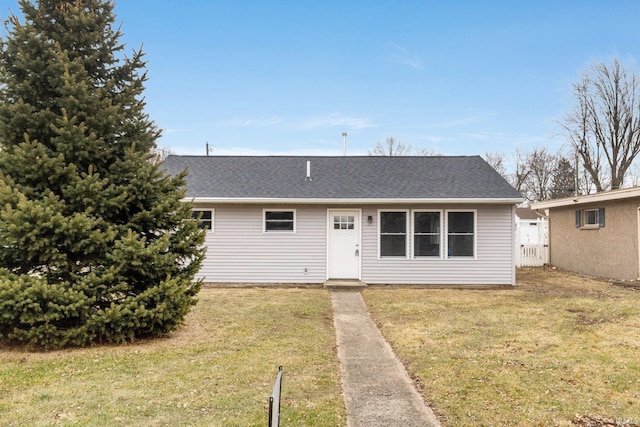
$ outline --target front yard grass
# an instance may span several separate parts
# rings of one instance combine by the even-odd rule
[[[5,427],[58,425],[71,426],[250,426],[267,424],[268,402],[279,365],[284,367],[281,426],[340,426],[346,424],[345,408],[341,391],[330,298],[326,291],[318,289],[203,289],[199,296],[200,301],[188,316],[184,327],[165,339],[143,341],[123,346],[108,346],[41,353],[30,353],[15,349],[0,349],[0,425]]]
[[[410,373],[423,387],[423,394],[446,425],[455,426],[481,425],[486,426],[570,426],[577,414],[640,422],[640,291],[546,269],[519,269],[518,284],[514,289],[494,290],[371,288],[364,291],[363,296],[374,318],[396,353],[406,364]]]

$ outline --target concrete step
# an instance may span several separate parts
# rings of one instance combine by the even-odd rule
[[[331,290],[337,290],[335,291],[341,290],[348,291],[361,290],[367,287],[367,284],[359,280],[343,280],[331,279],[324,282],[324,287]]]

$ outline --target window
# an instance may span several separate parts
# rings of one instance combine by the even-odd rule
[[[339,216],[337,215],[333,217],[333,228],[337,230],[337,229],[348,230],[353,230],[354,228],[354,216]]]
[[[460,212],[450,211],[447,214],[447,248],[449,257],[473,257],[475,244],[474,240],[475,228],[475,215],[473,211],[464,211]]]
[[[414,248],[413,257],[441,257],[440,246],[440,227],[441,213],[437,211],[433,212],[429,212],[413,211],[414,228],[413,239]]]
[[[213,230],[213,210],[192,210],[192,218],[199,221],[199,227],[209,230]]]
[[[384,212],[379,212],[380,220],[380,257],[406,257],[407,218],[407,212],[402,211]]]
[[[593,209],[589,210],[585,210],[584,213],[584,224],[587,225],[598,225],[598,210],[596,209]]]
[[[598,209],[594,209],[576,210],[575,213],[576,224],[576,228],[587,229],[596,229],[605,226],[605,208],[600,208]]]
[[[264,232],[294,232],[295,230],[294,224],[295,222],[295,210],[264,210]]]

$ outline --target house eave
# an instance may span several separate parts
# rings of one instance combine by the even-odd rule
[[[640,197],[640,187],[633,187],[618,190],[614,190],[593,194],[551,200],[532,203],[531,206],[532,209],[546,209],[560,207],[579,205],[589,203],[595,203],[613,200],[619,200],[637,197]]]
[[[442,204],[519,204],[525,200],[521,198],[348,198],[269,198],[235,198],[213,197],[186,197],[181,200],[184,202],[215,204],[308,204],[331,205],[364,205],[385,204],[389,205],[398,204],[414,204],[419,203]]]

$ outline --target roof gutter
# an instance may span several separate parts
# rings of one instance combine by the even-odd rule
[[[531,204],[531,209],[545,209],[565,206],[569,206],[587,203],[602,202],[602,201],[626,199],[636,197],[640,197],[640,187],[634,187],[618,190],[614,190],[587,195],[571,197],[546,201],[536,202]]]
[[[519,204],[525,200],[522,198],[374,198],[357,198],[347,199],[325,198],[229,198],[207,197],[187,197],[182,199],[183,202],[205,203],[218,204],[311,204],[350,205],[357,204],[361,205],[384,204],[417,204],[415,203],[448,204]]]

